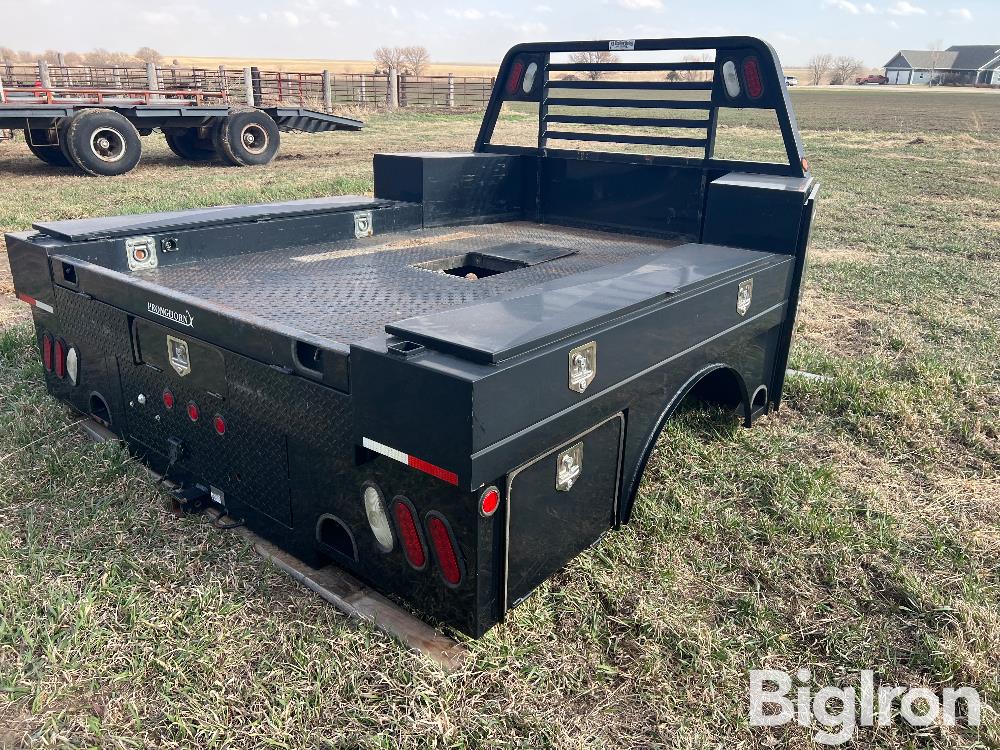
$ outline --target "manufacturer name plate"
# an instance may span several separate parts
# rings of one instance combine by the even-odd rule
[[[625,40],[613,40],[609,41],[609,51],[633,51],[635,48],[635,39],[627,39]]]

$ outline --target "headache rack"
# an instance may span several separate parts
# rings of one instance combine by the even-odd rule
[[[752,37],[704,37],[698,38],[650,40],[622,40],[524,44],[514,47],[505,57],[476,142],[476,151],[490,153],[538,153],[544,156],[688,165],[703,168],[805,177],[808,170],[780,64],[772,46]],[[720,111],[724,108],[770,110],[775,113],[787,161],[781,163],[716,158],[716,144]],[[494,134],[504,106],[519,103],[538,103],[538,144],[533,147],[495,143]],[[647,57],[688,54],[699,51],[702,59],[648,61]],[[661,153],[650,153],[635,147],[660,147]],[[643,74],[644,80],[633,80],[637,74]]]

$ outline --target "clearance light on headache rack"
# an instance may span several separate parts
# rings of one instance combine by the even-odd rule
[[[220,415],[215,415],[213,419],[213,425],[216,432],[219,436],[224,436],[227,430],[227,426],[224,418]]]
[[[164,406],[169,410],[173,410],[175,403],[175,398],[173,394],[169,389],[165,389],[162,394],[162,399]]]
[[[187,403],[187,415],[189,419],[193,422],[197,422],[200,417],[200,410],[196,403],[192,402]]]
[[[758,61],[756,57],[751,56],[744,59],[743,64],[743,77],[746,84],[746,92],[749,98],[753,100],[760,99],[763,94],[764,86]]]

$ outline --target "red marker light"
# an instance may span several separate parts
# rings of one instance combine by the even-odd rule
[[[56,339],[54,347],[54,370],[57,377],[64,380],[66,374],[66,362],[65,358],[66,352],[66,344],[60,339]]]
[[[496,487],[490,487],[481,495],[481,512],[483,516],[488,517],[492,516],[496,511],[499,506],[500,500],[500,493]]]
[[[226,423],[224,419],[221,415],[215,415],[213,422],[216,433],[221,436],[226,433]]]
[[[42,350],[43,362],[45,370],[49,372],[53,371],[53,338],[47,333],[42,336]]]
[[[162,400],[165,407],[169,410],[174,408],[175,402],[175,398],[172,392],[168,388],[162,392]]]
[[[430,513],[427,518],[427,527],[440,572],[445,582],[452,586],[457,586],[462,580],[462,568],[451,533],[444,519],[435,513]]]
[[[416,522],[413,509],[409,502],[405,498],[399,497],[393,502],[393,512],[399,532],[405,557],[411,566],[420,571],[426,566],[427,556],[423,540]]]
[[[196,422],[200,417],[200,410],[198,406],[193,402],[189,402],[187,405],[187,414],[189,418],[192,422]]]

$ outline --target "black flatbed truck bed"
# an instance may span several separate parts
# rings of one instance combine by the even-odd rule
[[[185,503],[215,502],[275,544],[313,565],[332,560],[383,592],[399,596],[428,616],[476,636],[486,631],[571,557],[629,518],[640,478],[662,424],[689,395],[735,408],[748,426],[779,404],[817,185],[805,166],[774,51],[756,39],[626,40],[636,51],[716,48],[718,69],[753,58],[754,101],[737,93],[729,104],[773,108],[787,137],[788,164],[717,162],[706,144],[703,159],[549,149],[544,124],[552,53],[626,42],[523,45],[508,53],[475,151],[467,154],[381,154],[374,157],[376,198],[346,197],[35,225],[37,231],[7,236],[18,296],[32,304],[50,392],[104,422],[152,467],[182,484]],[[496,146],[490,137],[503,101],[534,96],[542,104],[539,147]],[[533,63],[537,84],[524,83]]]

